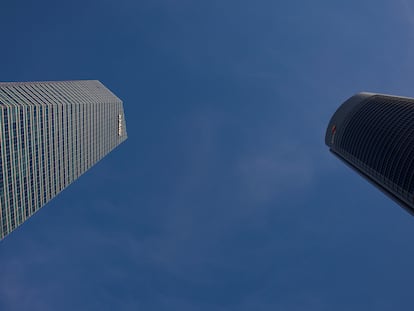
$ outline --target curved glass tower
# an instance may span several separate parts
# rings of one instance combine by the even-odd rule
[[[0,239],[7,235],[86,171],[127,138],[122,101],[98,81],[63,81],[61,82],[42,82],[0,83]]]
[[[369,93],[360,93],[351,97],[340,106],[331,119],[326,132],[325,143],[330,147],[330,151],[410,212],[414,214],[414,99],[402,97]]]

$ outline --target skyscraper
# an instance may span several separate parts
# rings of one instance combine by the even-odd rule
[[[122,101],[98,81],[64,81],[60,82],[42,82],[0,83],[0,226],[0,239],[7,235],[91,167],[127,138]]]
[[[326,133],[325,142],[334,154],[411,213],[414,213],[414,99],[387,95],[367,93],[359,93],[345,101],[338,109],[330,120]]]

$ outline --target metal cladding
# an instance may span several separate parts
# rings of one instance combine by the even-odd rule
[[[359,93],[344,102],[335,113],[330,121],[326,131],[325,142],[333,153],[410,212],[414,213],[414,99],[410,98],[370,93]]]
[[[111,92],[98,80],[85,81],[37,82],[0,83],[0,240],[21,224],[65,188],[127,138],[122,101]]]

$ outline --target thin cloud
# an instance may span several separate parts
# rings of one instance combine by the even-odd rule
[[[315,169],[311,159],[306,156],[300,148],[298,144],[289,143],[275,145],[274,149],[247,155],[240,159],[238,167],[239,167],[241,182],[244,188],[244,193],[251,199],[261,202],[266,202],[274,198],[283,193],[296,191],[310,184],[314,176]]]

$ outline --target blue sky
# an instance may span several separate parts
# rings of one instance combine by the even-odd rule
[[[108,1],[32,1],[20,0],[1,3],[1,81],[28,81],[86,79],[99,79],[123,100],[129,139],[0,243],[0,310],[269,310],[408,310],[412,304],[414,218],[332,156],[324,144],[324,131],[330,117],[341,103],[356,92],[367,91],[414,97],[414,5],[407,1],[248,1],[130,0]]]

